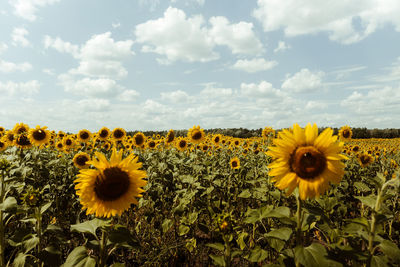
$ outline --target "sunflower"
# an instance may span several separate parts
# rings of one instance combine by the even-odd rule
[[[111,133],[109,129],[107,127],[103,127],[98,131],[97,136],[99,140],[103,141],[107,140]]]
[[[341,127],[339,131],[339,138],[342,140],[346,141],[350,140],[352,136],[352,132],[351,128],[347,125],[346,125],[342,127]]]
[[[24,134],[22,133],[27,133],[29,130],[29,126],[27,124],[21,123],[17,123],[14,127],[12,131],[13,131],[15,135]]]
[[[0,127],[0,137],[4,135],[5,132],[5,128],[1,126]]]
[[[76,194],[80,197],[80,201],[82,205],[82,209],[86,209],[86,214],[94,214],[98,217],[108,217],[117,215],[121,215],[123,211],[127,210],[132,204],[138,204],[137,198],[142,196],[141,193],[145,191],[142,189],[148,182],[142,178],[147,178],[146,171],[138,169],[143,165],[138,161],[138,157],[132,154],[122,160],[123,150],[118,151],[114,148],[109,162],[103,153],[95,152],[95,158],[86,163],[92,165],[97,169],[81,169],[75,181]]]
[[[89,166],[90,165],[86,163],[89,161],[90,161],[90,157],[87,153],[83,152],[80,152],[76,154],[73,159],[73,162],[76,167],[80,169],[88,168]]]
[[[202,142],[205,138],[205,134],[203,129],[200,128],[200,126],[194,126],[193,128],[189,129],[187,136],[189,138],[190,142],[197,144]]]
[[[150,139],[149,139],[146,144],[146,148],[147,147],[150,149],[154,149],[156,146],[156,142],[154,140]]]
[[[38,126],[35,127],[37,128],[31,128],[29,131],[28,137],[31,143],[36,146],[40,146],[45,144],[48,143],[51,137],[51,135],[49,131],[48,131],[46,126],[42,127]]]
[[[7,150],[8,144],[0,139],[0,152],[3,152],[6,148]]]
[[[139,148],[144,144],[146,140],[146,136],[141,132],[136,133],[133,137],[132,142],[133,140],[133,145]]]
[[[85,129],[83,129],[78,132],[77,137],[78,141],[85,143],[86,143],[90,140],[92,136],[91,132]]]
[[[239,158],[235,157],[230,160],[230,165],[231,169],[239,169],[240,167],[240,162]]]
[[[352,150],[354,153],[358,153],[360,151],[360,147],[358,145],[354,145],[352,148]]]
[[[30,141],[26,132],[20,134],[18,134],[14,140],[14,145],[22,149],[30,148],[32,147],[32,143]]]
[[[217,134],[213,136],[212,141],[215,146],[219,146],[221,139],[222,139],[222,135],[221,134]]]
[[[111,136],[112,137],[114,141],[122,141],[126,136],[126,131],[122,128],[116,128],[112,131]]]
[[[272,136],[275,135],[275,130],[271,127],[266,127],[262,130],[262,134],[261,134],[263,139],[267,139],[271,134]]]
[[[185,151],[186,150],[188,146],[188,142],[187,142],[186,138],[178,138],[176,141],[175,146],[178,150],[183,151]]]
[[[62,141],[58,141],[55,146],[55,148],[59,151],[63,151],[64,150],[64,146]]]
[[[175,138],[175,134],[173,130],[171,129],[170,129],[167,134],[165,140],[165,142],[167,145],[172,143],[173,142]]]
[[[361,166],[364,167],[365,167],[371,164],[374,160],[374,159],[370,154],[366,153],[362,153],[358,156],[358,160]]]
[[[9,146],[12,145],[13,145],[14,139],[14,135],[13,131],[9,130],[11,131],[7,131],[2,138],[3,142],[7,143]]]
[[[57,138],[61,140],[66,136],[65,132],[61,131],[59,131],[57,135]]]
[[[337,136],[333,136],[333,130],[328,128],[318,135],[318,129],[315,123],[312,127],[310,123],[303,130],[298,124],[294,124],[292,129],[284,129],[272,143],[276,145],[268,148],[267,155],[272,157],[273,161],[269,166],[269,175],[273,177],[272,180],[281,191],[288,188],[287,195],[290,195],[297,186],[299,187],[299,194],[301,199],[317,197],[325,192],[329,186],[329,182],[339,183],[344,175],[344,164],[341,160],[348,158],[341,154],[343,143],[337,141]]]
[[[63,147],[65,150],[69,150],[69,149],[73,148],[74,144],[75,146],[75,140],[71,137],[73,136],[68,135],[64,137],[62,141],[63,145]]]

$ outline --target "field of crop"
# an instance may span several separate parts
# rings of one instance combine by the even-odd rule
[[[0,266],[258,266],[400,266],[400,214],[399,187],[400,139],[351,139],[351,127],[343,127],[336,137],[329,128],[322,132],[314,125],[301,128],[296,124],[291,128],[278,132],[266,127],[261,136],[243,139],[216,134],[207,134],[199,127],[192,127],[185,136],[176,136],[172,129],[164,136],[146,136],[141,132],[129,136],[122,127],[111,130],[104,127],[94,134],[85,129],[73,134],[50,131],[45,127],[30,128],[27,124],[19,123],[8,131],[0,126]]]

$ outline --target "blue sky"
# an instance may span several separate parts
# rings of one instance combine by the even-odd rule
[[[3,0],[0,5],[0,125],[10,129],[20,121],[33,127],[37,125],[46,126],[50,129],[74,132],[84,128],[95,131],[104,126],[111,128],[122,127],[128,130],[151,130],[186,129],[198,124],[203,128],[245,128],[254,129],[269,126],[276,128],[290,127],[294,122],[304,126],[309,122],[322,126],[340,127],[346,124],[355,127],[380,128],[400,128],[400,8],[400,2],[396,0],[344,0],[328,1],[306,0],[143,0],[135,1],[121,0],[109,1],[87,0]]]

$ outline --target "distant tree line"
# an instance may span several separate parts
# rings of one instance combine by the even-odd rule
[[[365,128],[352,128],[353,135],[352,138],[360,139],[375,138],[400,138],[400,129],[389,128],[383,129],[369,129]],[[241,138],[260,137],[263,128],[256,129],[236,128],[223,128],[225,129],[217,128],[212,129],[204,129],[204,132],[208,134],[222,134],[226,136]],[[142,131],[147,136],[158,136],[156,135],[165,136],[169,132],[167,131]],[[183,136],[187,136],[187,130],[174,130],[176,137]],[[340,128],[331,128],[334,130],[334,134],[338,134]],[[127,134],[132,135],[139,131],[132,131]],[[323,131],[326,128],[319,128],[319,132]],[[276,131],[280,131],[280,129],[276,129]]]

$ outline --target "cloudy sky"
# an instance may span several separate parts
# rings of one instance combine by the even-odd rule
[[[77,131],[84,128],[97,132],[102,126],[139,130],[187,129],[197,124],[204,128],[245,128],[254,129],[269,126],[276,128],[289,127],[295,122],[303,126],[309,122],[322,126],[339,127],[346,124],[356,127],[381,128],[400,128],[400,1],[396,0],[177,0],[83,0],[1,0],[0,8],[0,125],[10,129],[18,122],[24,122],[33,127],[37,125],[46,126],[51,130]]]

